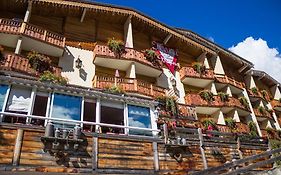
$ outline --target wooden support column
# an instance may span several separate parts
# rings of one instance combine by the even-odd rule
[[[84,7],[82,15],[80,19],[81,24],[82,23],[85,17],[87,9],[85,8]]]
[[[31,14],[32,5],[32,1],[28,1],[28,6],[25,14],[24,21],[25,22],[29,22]]]
[[[97,171],[98,167],[98,139],[97,137],[93,137],[93,141],[92,152],[92,168],[93,172]]]
[[[13,159],[12,163],[14,167],[15,166],[19,165],[20,159],[21,149],[23,140],[23,136],[24,132],[23,129],[18,129],[17,131],[16,144],[15,142],[14,152]]]
[[[200,144],[200,149],[203,163],[204,167],[204,169],[207,169],[208,168],[207,161],[204,148],[204,144],[202,130],[201,128],[198,128],[198,132]]]
[[[124,35],[125,47],[132,48],[133,48],[133,38],[132,25],[131,18],[132,20],[132,15],[130,15],[127,19],[127,20],[124,25]]]
[[[159,171],[159,162],[158,151],[158,147],[157,142],[153,142],[152,145],[153,143],[152,147],[153,145],[153,149],[154,163],[154,169],[155,171]]]
[[[168,41],[169,41],[172,36],[172,34],[170,34],[167,36],[166,37],[163,42],[163,44],[165,44],[166,45]]]

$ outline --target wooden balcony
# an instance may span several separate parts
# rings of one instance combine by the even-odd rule
[[[221,125],[217,124],[216,126],[219,132],[230,133],[231,131],[231,129],[229,127],[225,125]]]
[[[254,98],[262,98],[262,95],[258,89],[257,93],[253,93],[251,89],[247,89],[247,91],[249,95],[249,97]]]
[[[43,41],[56,46],[58,47],[62,47],[63,48],[65,44],[65,37],[53,32],[45,30],[39,27],[28,23],[17,21],[10,19],[0,19],[0,32],[3,33],[8,33],[20,35],[24,35],[35,39]]]
[[[239,134],[240,133],[249,134],[250,131],[248,125],[244,123],[238,122],[240,123],[236,123],[237,129]]]
[[[165,94],[165,89],[157,86],[153,84],[140,80],[128,78],[121,78],[105,76],[95,76],[93,82],[93,87],[96,88],[102,89],[106,89],[115,85],[121,88],[123,91],[131,93],[134,93],[147,96],[153,97],[164,96]]]
[[[183,104],[178,104],[179,114],[180,117],[183,118],[189,119],[192,120],[196,120],[197,116],[195,107],[193,107]]]
[[[225,75],[226,76],[220,77],[215,77],[216,82],[222,83],[224,84],[228,84],[240,89],[241,89],[245,88],[245,84],[242,82],[237,81],[232,78],[229,77]]]
[[[219,108],[224,107],[235,107],[244,110],[249,111],[249,109],[248,109],[241,104],[239,100],[233,97],[229,97],[229,100],[224,102],[224,100],[223,102],[219,96],[214,96],[214,100],[209,102],[201,98],[199,94],[193,93],[185,96],[185,101],[187,105],[203,106],[206,107],[215,107]]]
[[[182,67],[179,72],[180,72],[180,76],[183,83],[189,85],[197,87],[205,87],[209,84],[214,80],[214,74],[213,70],[209,69],[208,69],[201,73],[196,72],[192,66],[188,66],[186,67]]]
[[[280,100],[275,100],[275,99],[271,101],[272,108],[275,110],[280,111],[281,111],[281,104]]]
[[[35,76],[39,76],[40,74],[40,73],[31,68],[29,63],[28,59],[22,56],[14,54],[8,53],[6,54],[4,54],[4,60],[0,62],[0,66],[1,70],[13,71],[18,72]],[[51,66],[50,69],[52,70],[49,70],[55,74],[55,75],[60,76],[61,74],[61,68],[59,67]]]
[[[148,76],[153,77],[157,77],[162,73],[162,69],[159,65],[155,65],[151,63],[151,62],[147,60],[142,52],[130,48],[126,48],[124,53],[119,56],[115,55],[115,53],[110,50],[108,46],[102,45],[96,45],[94,51],[94,63],[97,65],[110,68],[115,69],[126,71],[130,65],[134,62],[135,63],[136,73],[139,74]],[[111,64],[108,64],[108,61],[111,61]]]
[[[267,111],[265,109],[264,112],[260,112],[259,109],[255,109],[255,107],[253,110],[256,117],[266,118],[271,119],[273,119],[272,115]]]

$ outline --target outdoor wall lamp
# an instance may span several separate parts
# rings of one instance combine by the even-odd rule
[[[75,62],[75,64],[76,68],[81,69],[82,67],[82,60],[80,59],[80,55],[79,55]]]

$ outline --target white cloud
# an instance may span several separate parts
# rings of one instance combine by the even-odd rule
[[[281,69],[281,57],[279,54],[278,50],[275,48],[269,48],[266,41],[260,38],[259,39],[255,39],[252,37],[248,37],[243,41],[239,43],[235,46],[232,46],[229,50],[246,59],[250,61],[254,64],[255,69],[264,71],[270,75],[275,79],[280,82],[281,82],[281,75],[280,77]]]

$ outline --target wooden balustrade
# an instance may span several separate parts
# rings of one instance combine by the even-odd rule
[[[161,68],[159,65],[155,65],[150,62],[151,61],[146,60],[146,59],[143,53],[139,51],[129,48],[125,48],[125,52],[119,56],[116,56],[115,53],[110,50],[108,46],[102,45],[98,45],[98,43],[95,47],[94,51],[95,57],[96,59],[96,56],[104,57],[108,57],[116,59],[118,59],[133,60],[138,62],[149,66],[157,69],[161,70]]]
[[[130,92],[142,94],[148,96],[155,97],[160,96],[164,96],[165,94],[165,89],[154,85],[150,83],[140,80],[129,78],[124,78],[104,76],[95,76],[93,82],[93,86],[96,88],[102,89],[106,89],[111,87],[115,85],[120,87],[120,88],[126,92]]]
[[[226,76],[221,77],[217,76],[216,78],[215,76],[215,80],[220,83],[223,83],[232,85],[240,89],[242,89],[246,86],[245,85],[243,82],[236,81],[236,80],[225,75]]]
[[[51,32],[34,25],[27,23],[11,19],[0,19],[0,32],[4,33],[8,33],[20,35],[24,35],[35,39],[43,41],[56,46],[61,47],[63,48],[65,45],[65,37],[56,33]]]
[[[216,125],[219,132],[228,133],[232,132],[231,131],[231,129],[229,127],[225,125],[220,125],[218,124]]]
[[[280,109],[278,110],[281,111],[281,104],[280,100],[275,100],[275,99],[271,101],[272,108],[276,109]]]
[[[206,69],[204,72],[200,73],[196,72],[192,66],[188,66],[186,67],[182,67],[179,72],[180,72],[180,76],[182,80],[185,77],[199,78],[206,79],[214,79],[214,74],[213,70],[209,69]]]
[[[244,123],[239,122],[235,124],[237,125],[236,126],[239,133],[249,134],[250,131],[248,125]]]
[[[0,67],[2,70],[6,70],[19,72],[23,73],[37,76],[41,74],[40,73],[30,67],[30,65],[28,59],[22,56],[14,54],[10,54],[6,53],[8,54],[4,54],[4,60],[0,62]],[[61,74],[61,68],[59,67],[51,66],[50,69],[50,71],[54,73],[56,76],[60,76]]]
[[[249,111],[249,109],[242,105],[239,100],[233,97],[229,97],[228,100],[229,101],[222,101],[220,97],[218,96],[214,96],[214,100],[209,102],[203,99],[199,94],[194,93],[192,94],[187,94],[185,97],[185,101],[187,105],[204,106],[209,107],[236,107],[245,110]]]
[[[273,118],[269,112],[264,109],[264,110],[262,113],[259,109],[255,109],[255,107],[253,110],[255,115],[257,116],[255,117],[263,117],[271,119],[273,119]]]

